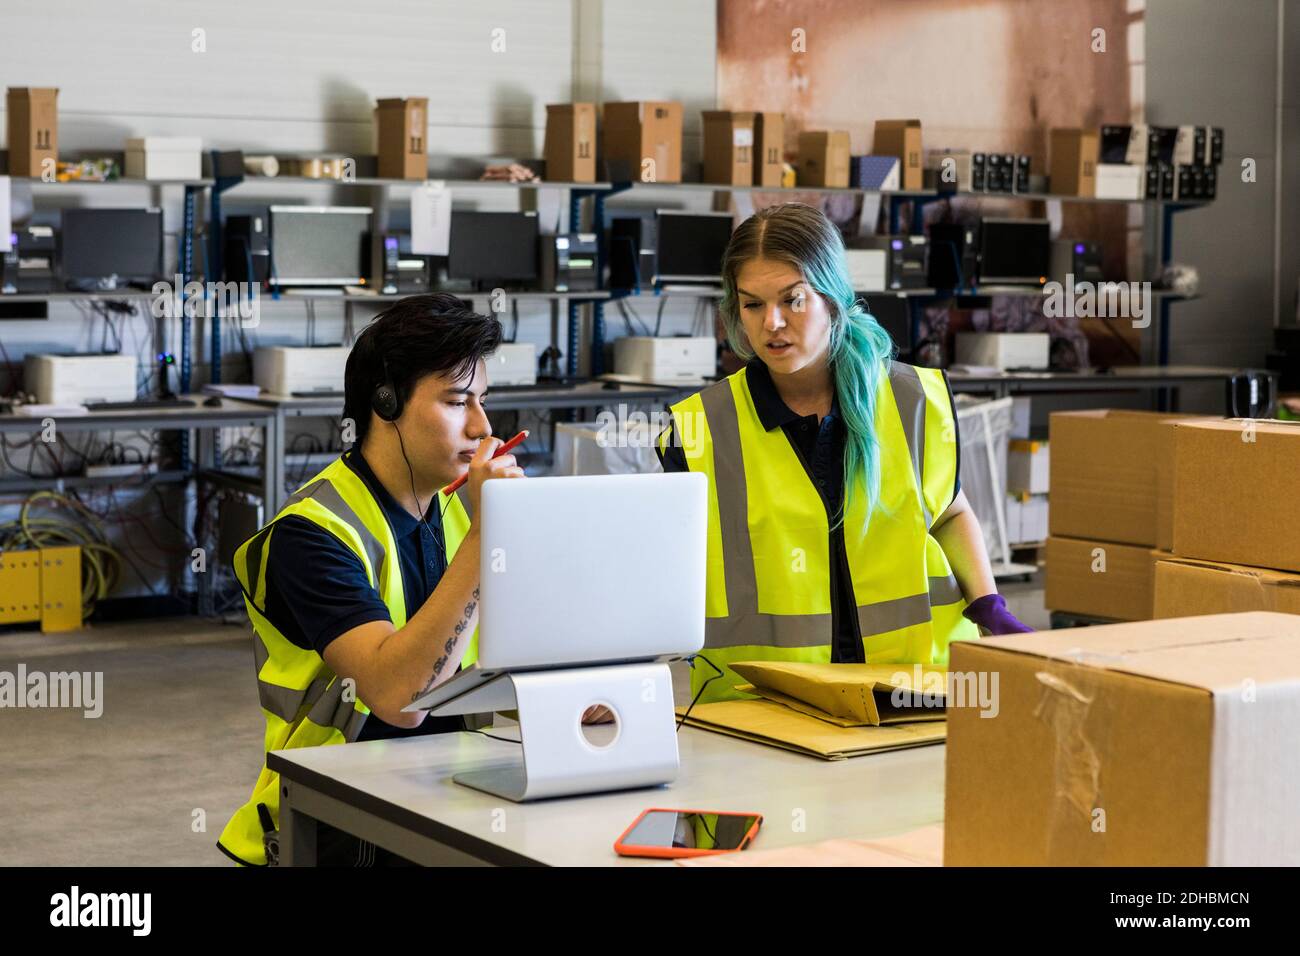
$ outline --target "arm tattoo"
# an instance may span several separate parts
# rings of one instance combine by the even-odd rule
[[[444,646],[444,653],[435,660],[431,677],[424,687],[410,698],[413,702],[431,690],[447,664],[454,646],[464,631],[468,628],[469,622],[476,609],[479,597],[479,588],[476,587],[470,600],[465,607],[461,619],[455,626],[453,634],[446,642]]]

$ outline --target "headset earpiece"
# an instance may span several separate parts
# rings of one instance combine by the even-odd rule
[[[392,422],[400,417],[401,409],[396,390],[392,385],[387,367],[386,358],[382,358],[384,377],[383,383],[377,386],[372,394],[371,407],[382,421]]]

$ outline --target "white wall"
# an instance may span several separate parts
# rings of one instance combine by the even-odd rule
[[[1262,367],[1274,324],[1274,217],[1278,202],[1275,122],[1278,105],[1278,0],[1148,0],[1146,18],[1146,84],[1147,122],[1162,125],[1193,123],[1220,125],[1225,128],[1225,146],[1216,202],[1207,207],[1178,213],[1174,220],[1173,259],[1196,266],[1201,278],[1201,299],[1172,306],[1171,362]],[[1256,181],[1242,182],[1242,161],[1255,160]],[[1290,178],[1294,180],[1296,158],[1291,158]],[[1287,225],[1294,236],[1294,220]]]
[[[685,160],[698,162],[700,110],[715,106],[715,8],[709,0],[677,0],[644,5],[618,0],[489,0],[485,2],[390,0],[365,5],[337,0],[227,0],[219,4],[185,0],[45,0],[38,4],[4,3],[0,10],[0,86],[58,86],[61,156],[121,151],[128,136],[197,135],[207,148],[238,148],[249,152],[374,154],[371,110],[377,97],[428,96],[430,155],[435,168],[472,177],[483,160],[541,156],[547,103],[587,99],[681,99],[686,111]],[[51,306],[49,321],[0,321],[0,340],[16,363],[29,351],[98,348],[102,322],[71,305]],[[181,189],[128,186],[76,190],[38,185],[33,197],[38,216],[49,217],[66,205],[157,205],[164,208],[171,257],[181,222]],[[247,184],[226,194],[224,206],[270,201],[356,204],[364,189],[309,185]],[[297,344],[306,340],[306,311],[302,302],[265,303],[252,344]],[[529,193],[495,189],[457,193],[456,205],[512,209],[532,201]],[[548,305],[521,306],[520,340],[547,344],[552,330]],[[342,305],[319,302],[316,342],[339,341],[342,334]],[[232,336],[226,336],[224,380],[245,379],[248,373]],[[208,380],[206,329],[195,323],[195,383]],[[664,319],[667,332],[689,328],[693,306],[673,303]],[[147,356],[149,322],[141,315],[131,329]],[[389,191],[392,203],[405,202],[407,186]],[[565,310],[561,310],[559,345],[567,347]],[[15,204],[33,201],[20,184]],[[622,333],[616,314],[609,323],[610,335]],[[357,328],[372,311],[358,307]],[[201,29],[203,52],[193,31]]]

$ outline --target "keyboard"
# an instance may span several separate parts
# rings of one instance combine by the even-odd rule
[[[130,401],[118,401],[86,402],[85,406],[89,412],[144,410],[149,409],[184,408],[195,407],[197,404],[195,400],[180,398],[170,399],[149,399]]]

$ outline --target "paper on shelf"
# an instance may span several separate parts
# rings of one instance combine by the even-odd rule
[[[11,250],[11,179],[7,176],[0,176],[0,251],[6,252]]]
[[[431,180],[412,190],[410,200],[411,238],[411,253],[416,255],[444,256],[448,254],[452,196],[444,181]]]

